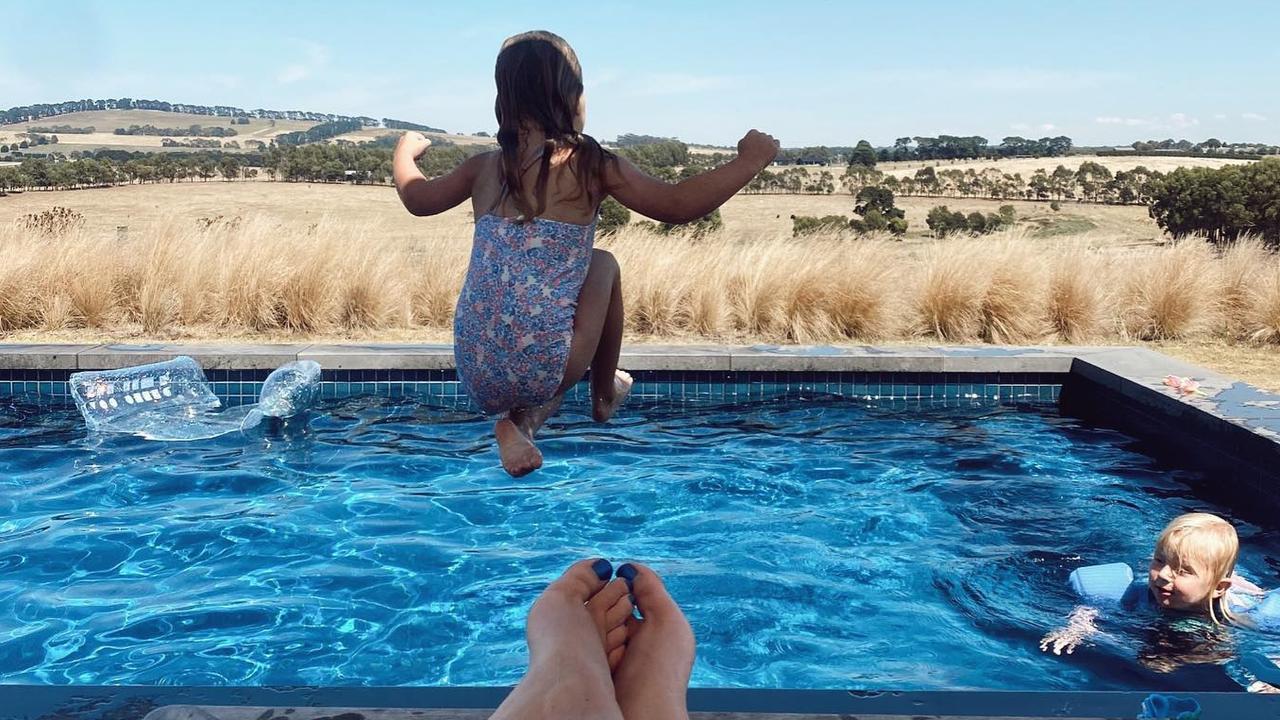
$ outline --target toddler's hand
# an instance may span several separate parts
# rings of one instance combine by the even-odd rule
[[[1072,654],[1077,645],[1081,642],[1082,636],[1078,629],[1070,627],[1064,627],[1050,632],[1041,640],[1039,646],[1042,651],[1049,651],[1051,647],[1054,654],[1059,655],[1064,651],[1068,654]]]
[[[771,163],[776,156],[779,149],[779,142],[768,134],[752,129],[740,140],[737,146],[739,157],[759,163],[763,167]]]
[[[431,140],[420,132],[410,131],[403,134],[397,144],[395,151],[397,155],[403,152],[411,153],[411,157],[416,160],[424,153],[431,144]]]
[[[1097,631],[1094,621],[1098,614],[1096,608],[1086,607],[1078,607],[1070,615],[1067,626],[1050,632],[1042,639],[1039,646],[1042,651],[1047,651],[1051,649],[1054,654],[1059,655],[1064,651],[1068,654],[1072,654],[1077,646]]]

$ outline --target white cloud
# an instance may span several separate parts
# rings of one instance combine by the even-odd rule
[[[1223,113],[1215,113],[1212,117],[1216,120],[1225,120],[1227,117],[1227,115]]]
[[[311,76],[324,67],[328,62],[330,53],[328,47],[314,42],[298,40],[294,42],[302,47],[302,57],[296,61],[285,66],[277,74],[277,82],[281,84],[291,84]]]
[[[1110,125],[1139,126],[1150,124],[1150,121],[1139,118],[1135,118],[1109,116],[1105,117],[1096,117],[1095,122],[1099,124]]]
[[[1051,131],[1057,129],[1056,125],[1052,123],[1044,123],[1039,126],[1040,131]]]
[[[1174,113],[1166,117],[1143,118],[1112,116],[1100,116],[1095,118],[1095,123],[1105,125],[1115,125],[1133,127],[1148,127],[1159,130],[1182,130],[1200,125],[1199,118],[1191,117],[1184,113]]]
[[[1251,112],[1246,112],[1241,115],[1241,119],[1252,121],[1265,121],[1266,117],[1260,114]]]

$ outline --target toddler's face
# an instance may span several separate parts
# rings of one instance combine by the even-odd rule
[[[1175,561],[1157,554],[1152,558],[1149,568],[1148,585],[1153,596],[1161,608],[1189,611],[1197,611],[1204,608],[1207,600],[1216,587],[1203,569],[1184,563],[1175,568]]]

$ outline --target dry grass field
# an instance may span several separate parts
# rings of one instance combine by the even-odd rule
[[[1026,227],[988,237],[898,242],[885,238],[809,237],[797,239],[759,227],[777,202],[822,201],[821,197],[738,196],[723,207],[725,231],[699,240],[631,229],[598,242],[619,257],[625,279],[628,342],[969,343],[1156,343],[1163,350],[1271,388],[1280,388],[1280,258],[1251,242],[1220,256],[1201,241],[1160,242],[1152,224],[1145,245],[1101,229],[1038,238]],[[325,340],[446,341],[470,246],[471,214],[465,205],[433,218],[414,218],[401,208],[391,187],[217,181],[60,192],[27,192],[0,198],[0,339],[6,342],[140,340],[308,341]],[[84,227],[47,235],[21,226],[22,217],[58,205],[84,214]]]
[[[1094,223],[1087,231],[1038,236],[1032,223],[998,235],[969,239],[811,237],[792,240],[788,213],[823,214],[851,204],[847,196],[737,196],[723,207],[724,231],[700,240],[630,230],[598,242],[616,254],[623,268],[630,342],[819,343],[1156,343],[1160,349],[1276,390],[1280,382],[1280,257],[1249,244],[1220,257],[1200,242],[1168,243],[1140,208],[1068,205],[1053,217],[1079,217]],[[390,187],[213,181],[56,192],[27,192],[0,199],[0,342],[142,340],[306,341],[325,340],[448,341],[452,310],[465,271],[472,221],[467,204],[432,218],[414,218],[404,211]],[[64,206],[84,215],[84,226],[63,235],[46,235],[21,227],[22,216]],[[989,201],[958,201],[952,207],[995,209]],[[1050,213],[1035,203],[1019,203],[1019,214]],[[911,218],[933,203],[906,203]]]
[[[161,128],[186,128],[194,124],[233,128],[239,133],[235,137],[214,139],[243,141],[247,139],[266,141],[284,133],[306,130],[318,124],[310,121],[276,120],[250,118],[248,125],[231,125],[229,118],[148,110],[110,110],[63,114],[28,123],[0,125],[0,144],[9,144],[19,140],[19,134],[27,132],[29,127],[48,127],[62,125],[77,127],[94,127],[96,132],[87,134],[59,133],[59,150],[117,149],[130,150],[161,148],[162,136],[123,136],[112,133],[116,128],[127,128],[132,125],[151,125]],[[368,128],[337,137],[357,143],[371,141],[381,136],[401,132],[382,128]],[[444,133],[426,133],[429,137],[447,139],[458,144],[493,144],[492,138]]]
[[[1048,202],[1024,201],[1000,201],[971,198],[898,197],[894,203],[905,212],[909,225],[905,243],[932,242],[925,219],[930,209],[937,205],[945,205],[953,211],[993,213],[1006,203],[1015,207],[1020,226],[1036,237],[1048,237],[1115,246],[1125,246],[1163,241],[1162,233],[1149,217],[1145,206],[1120,206],[1067,202],[1062,203],[1060,212],[1051,210]],[[726,232],[747,237],[772,237],[792,232],[791,215],[823,216],[832,214],[853,218],[854,199],[848,194],[839,192],[831,195],[737,195],[721,208]]]
[[[376,224],[387,238],[408,238],[422,232],[468,238],[472,218],[467,203],[434,218],[420,219],[409,216],[401,207],[391,187],[211,180],[71,191],[32,191],[0,199],[0,226],[20,216],[58,206],[65,206],[83,214],[89,227],[112,232],[120,225],[140,230],[168,217],[260,216],[284,223],[315,222],[324,214]],[[1147,215],[1145,207],[1066,203],[1055,213],[1044,202],[903,197],[898,200],[910,223],[907,244],[931,242],[924,217],[932,206],[943,203],[953,210],[995,212],[1001,204],[1014,204],[1022,227],[1032,236],[1113,246],[1146,244],[1163,240],[1159,229]],[[791,235],[791,215],[843,215],[852,218],[853,200],[847,193],[828,195],[735,195],[721,209],[726,234],[747,239],[765,239]],[[633,222],[643,218],[633,213]]]

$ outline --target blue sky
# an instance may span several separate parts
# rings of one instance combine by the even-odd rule
[[[1280,143],[1280,94],[1273,89],[1280,66],[1280,6],[1261,2],[889,2],[664,2],[382,2],[349,3],[218,0],[176,2],[66,0],[44,8],[39,3],[5,4],[5,38],[0,44],[0,106],[121,96],[254,108],[297,109],[398,118],[466,132],[494,129],[492,65],[503,37],[538,27],[562,34],[580,54],[588,91],[588,132],[606,140],[624,132],[677,136],[691,142],[731,144],[752,126],[772,133],[786,146],[851,144],[862,137],[882,146],[903,135],[979,134],[995,142],[1007,135],[1067,135],[1084,145],[1167,137]]]

